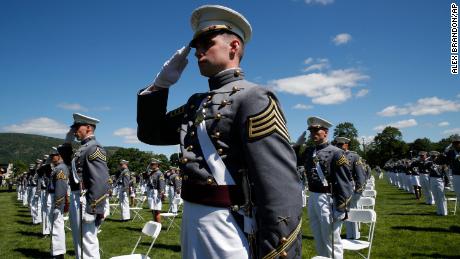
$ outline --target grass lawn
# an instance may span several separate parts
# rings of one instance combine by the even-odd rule
[[[374,242],[371,258],[460,258],[460,209],[458,214],[445,217],[436,216],[434,206],[425,205],[420,201],[416,201],[412,195],[397,189],[389,185],[386,180],[376,180],[376,188],[378,192],[376,205],[377,221]],[[0,258],[49,258],[50,238],[43,239],[41,233],[41,225],[32,225],[29,210],[16,201],[16,193],[0,190],[0,225],[1,229],[0,242]],[[99,235],[103,258],[130,253],[139,236],[144,222],[139,221],[119,222],[119,213],[115,213],[106,220]],[[179,228],[172,228],[168,233],[164,227],[150,254],[150,258],[180,258]],[[305,209],[303,227],[303,258],[310,258],[316,255],[314,248],[313,239],[309,227],[307,215]],[[67,254],[66,258],[73,258],[74,254],[71,233],[66,231]],[[145,237],[137,249],[137,253],[145,253],[150,245],[149,239]],[[145,208],[141,213],[145,220],[151,220],[153,215]],[[359,258],[358,256],[350,252],[345,252],[345,258]],[[181,218],[177,217],[176,222],[180,225]],[[167,211],[167,203],[163,206]],[[448,210],[452,209],[451,203]]]

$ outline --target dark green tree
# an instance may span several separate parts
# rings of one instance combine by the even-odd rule
[[[129,168],[131,172],[141,173],[145,171],[152,158],[158,159],[162,162],[160,166],[162,171],[166,170],[170,167],[169,161],[165,155],[161,154],[157,154],[141,151],[135,148],[120,148],[110,157],[108,159],[108,166],[111,174],[116,174],[119,169],[119,164],[122,159],[129,161]]]
[[[342,122],[344,123],[339,123],[334,129],[333,137],[334,139],[339,136],[342,137],[350,138],[349,149],[357,152],[360,148],[359,149],[360,144],[358,138],[358,132],[353,123],[347,122]]]
[[[381,168],[385,163],[385,162],[391,159],[396,159],[407,158],[409,155],[409,145],[402,140],[402,134],[399,129],[394,127],[388,126],[380,133],[374,138],[374,141],[371,145],[367,146],[368,150],[366,150],[365,158],[371,166],[379,165]]]

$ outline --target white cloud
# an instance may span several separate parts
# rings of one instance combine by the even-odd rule
[[[303,95],[312,98],[312,103],[325,105],[332,104],[336,104],[344,102],[352,97],[351,88],[356,87],[360,81],[370,78],[368,76],[352,69],[346,69],[342,70],[335,70],[325,73],[314,73],[303,75],[279,79],[269,82],[277,92],[285,92],[296,95]]]
[[[437,125],[440,127],[445,127],[450,125],[450,123],[446,121],[442,121],[444,122],[441,122]]]
[[[62,135],[67,133],[69,129],[69,126],[54,120],[50,118],[44,117],[41,117],[23,121],[19,124],[14,124],[2,127],[3,131],[9,132],[20,133],[36,134],[47,135]]]
[[[381,131],[388,126],[394,127],[397,128],[403,128],[412,127],[418,125],[418,124],[415,119],[410,119],[406,120],[403,120],[384,125],[381,125],[374,127],[374,130],[379,131]]]
[[[360,136],[356,139],[360,142],[361,146],[364,138],[364,143],[367,145],[375,140],[374,139],[375,136]]]
[[[460,94],[459,94],[455,97],[460,98]]]
[[[460,134],[460,128],[455,128],[451,129],[443,131],[444,136],[445,135],[449,135]]]
[[[299,104],[297,104],[292,107],[293,109],[308,110],[313,108],[313,106],[311,105]]]
[[[356,94],[356,97],[362,97],[366,96],[369,92],[369,90],[367,89],[363,89],[359,90]]]
[[[56,106],[58,107],[66,110],[79,111],[87,111],[89,110],[85,107],[77,103],[61,103]]]
[[[305,0],[305,3],[308,4],[319,4],[326,5],[331,4],[335,1],[333,0]]]
[[[394,105],[386,107],[381,111],[376,114],[383,116],[389,116],[404,115],[409,114],[414,116],[427,115],[435,115],[440,114],[446,112],[455,112],[460,111],[460,104],[459,102],[441,99],[437,97],[420,98],[415,104],[407,104],[403,107],[399,107]]]
[[[121,137],[123,137],[124,141],[124,143],[133,144],[142,143],[138,140],[137,135],[137,130],[133,128],[129,128],[125,127],[127,128],[122,128],[118,129],[113,132],[113,135]]]
[[[305,66],[306,65],[308,65],[307,67],[303,69],[303,72],[307,72],[315,70],[321,70],[326,69],[330,67],[329,60],[325,58],[320,58],[314,59],[310,57],[304,61]]]
[[[342,33],[335,36],[332,41],[333,41],[335,45],[340,45],[348,43],[352,38],[352,36],[350,34],[346,33]]]

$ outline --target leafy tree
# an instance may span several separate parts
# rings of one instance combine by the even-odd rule
[[[179,162],[180,154],[178,153],[175,153],[171,154],[169,161],[170,160],[171,167],[172,166],[179,166]]]
[[[412,156],[416,156],[417,155],[419,151],[429,151],[433,150],[433,146],[434,146],[430,139],[426,138],[419,138],[414,141],[414,142],[409,144],[410,151],[412,151]]]
[[[337,137],[345,137],[349,139],[350,139],[349,148],[351,150],[355,151],[359,151],[359,146],[360,144],[358,138],[358,132],[353,123],[348,122],[344,122],[337,125],[334,130],[333,136],[334,140]]]
[[[161,161],[160,168],[163,171],[167,170],[170,165],[169,161],[164,154],[156,154],[149,152],[144,152],[139,150],[135,148],[119,148],[108,160],[108,166],[111,174],[115,174],[119,169],[119,164],[122,159],[129,161],[129,170],[137,173],[141,173],[145,171],[151,160],[153,158],[157,159]]]
[[[369,150],[366,151],[365,157],[371,166],[377,166],[375,165],[384,166],[385,162],[393,158],[400,159],[408,156],[409,147],[402,139],[402,134],[399,129],[389,126],[380,133],[374,138],[374,142],[369,146]]]

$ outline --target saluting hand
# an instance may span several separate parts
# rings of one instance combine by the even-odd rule
[[[188,63],[187,55],[189,54],[191,47],[189,46],[185,46],[178,50],[177,50],[175,54],[168,60],[164,64],[161,70],[157,75],[154,81],[154,86],[161,88],[169,88],[170,86],[178,81],[183,71]]]
[[[294,145],[295,146],[300,146],[305,143],[306,139],[305,136],[306,138],[306,131],[304,131],[299,137]]]

